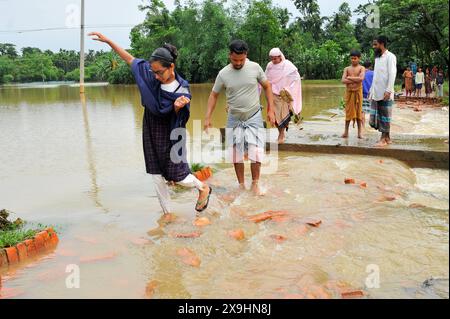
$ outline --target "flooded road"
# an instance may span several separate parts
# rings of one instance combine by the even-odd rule
[[[3,288],[20,298],[340,298],[340,288],[363,289],[369,298],[448,298],[449,259],[448,255],[449,171],[410,168],[396,160],[359,156],[303,154],[280,154],[277,171],[263,177],[264,197],[257,198],[246,192],[236,193],[234,171],[229,164],[214,165],[217,170],[211,182],[215,190],[209,210],[203,215],[211,220],[211,226],[194,227],[196,191],[173,190],[174,212],[178,219],[156,232],[161,212],[150,177],[145,174],[141,141],[142,109],[138,92],[134,86],[100,86],[86,88],[86,104],[80,103],[77,87],[59,86],[54,88],[0,87],[0,206],[13,211],[29,222],[54,225],[61,240],[54,253],[30,266],[3,273]],[[339,131],[342,124],[337,106],[343,94],[342,86],[304,84],[304,130],[314,127]],[[399,109],[397,132],[408,133],[407,128],[415,125],[414,134],[448,135],[448,124],[426,125],[445,118],[445,109],[418,114]],[[192,119],[204,119],[210,85],[193,86]],[[286,217],[255,224],[246,217],[270,210],[285,211]],[[78,265],[80,270],[80,288],[69,289],[66,285],[67,265]],[[186,266],[177,252],[181,248],[189,248],[202,261],[199,267]],[[379,275],[379,288],[366,288],[367,271],[375,265]],[[226,120],[223,98],[216,110],[213,125],[224,127]],[[245,239],[240,242],[230,237],[228,232],[237,229],[244,231]],[[200,237],[189,239],[175,238],[174,234],[200,232]],[[431,277],[441,279],[434,287],[422,288],[422,283]],[[318,228],[305,225],[311,219],[323,221]],[[356,185],[345,185],[344,178],[355,178]],[[361,181],[367,183],[366,188],[360,186]]]

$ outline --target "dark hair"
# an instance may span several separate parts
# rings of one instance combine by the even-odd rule
[[[350,56],[352,57],[356,56],[354,57],[359,57],[360,59],[361,55],[361,52],[357,50],[353,50],[350,52]]]
[[[229,47],[230,53],[243,54],[248,52],[248,47],[247,43],[241,40],[234,40],[230,43]]]
[[[156,49],[152,54],[150,58],[150,63],[158,61],[159,62],[164,66],[162,67],[170,67],[173,62],[174,65],[178,56],[178,52],[176,47],[170,44],[166,43],[161,47]]]
[[[364,62],[364,67],[366,68],[370,68],[372,66],[372,62],[368,60]]]
[[[380,35],[382,36],[378,36],[375,40],[380,44],[383,44],[386,49],[388,45],[388,40],[386,36]]]

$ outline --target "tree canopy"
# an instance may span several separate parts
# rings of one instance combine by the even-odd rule
[[[268,51],[274,47],[279,47],[284,53],[299,69],[302,76],[308,79],[339,79],[344,67],[349,64],[349,52],[353,49],[361,49],[364,59],[373,59],[372,40],[382,34],[388,37],[390,50],[397,55],[399,68],[404,68],[409,62],[415,62],[423,67],[436,65],[448,72],[449,57],[448,22],[449,2],[444,0],[370,0],[352,12],[350,5],[344,0],[336,12],[329,16],[321,16],[318,0],[293,0],[300,16],[294,18],[292,13],[269,0],[226,1],[222,0],[176,0],[174,10],[169,11],[162,0],[150,0],[138,8],[145,13],[145,20],[130,31],[131,53],[137,57],[147,59],[156,48],[166,43],[172,43],[180,50],[176,69],[191,82],[209,82],[214,80],[219,70],[228,63],[228,44],[232,39],[241,38],[249,44],[249,58],[259,63],[264,68],[268,60]],[[0,47],[0,83],[59,80],[78,80],[79,74],[78,64],[79,52],[61,49],[58,53],[27,47],[17,50],[12,43],[2,43]],[[108,81],[112,83],[134,83],[128,66],[114,52],[92,51],[86,53],[86,81]],[[380,12],[380,25],[378,29],[368,27],[366,21],[370,16],[369,5],[377,5]]]

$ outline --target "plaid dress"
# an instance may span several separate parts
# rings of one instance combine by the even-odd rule
[[[146,171],[149,174],[161,175],[167,180],[177,182],[184,180],[191,172],[188,163],[184,160],[173,162],[170,155],[173,143],[170,139],[171,129],[170,120],[156,117],[147,109],[145,108],[143,122],[143,146]],[[186,150],[186,140],[183,139],[184,150]]]
[[[191,172],[186,157],[186,140],[185,136],[181,137],[174,141],[169,138],[174,129],[181,129],[180,132],[185,133],[185,125],[189,118],[189,105],[187,105],[176,115],[173,108],[173,103],[177,97],[184,95],[190,98],[190,94],[184,94],[173,92],[168,92],[161,90],[161,84],[155,78],[150,69],[149,62],[141,59],[135,59],[131,66],[137,84],[141,94],[142,104],[145,108],[143,122],[143,146],[146,170],[148,174],[157,175],[162,175],[167,181],[179,182],[185,179]],[[189,89],[188,83],[176,74],[177,81],[187,90]],[[178,152],[172,152],[173,147],[177,147]]]

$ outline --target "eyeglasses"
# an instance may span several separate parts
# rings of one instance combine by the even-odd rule
[[[165,70],[154,71],[152,70],[150,71],[157,75],[161,77],[165,74],[164,73],[169,69],[167,68],[163,69]]]

